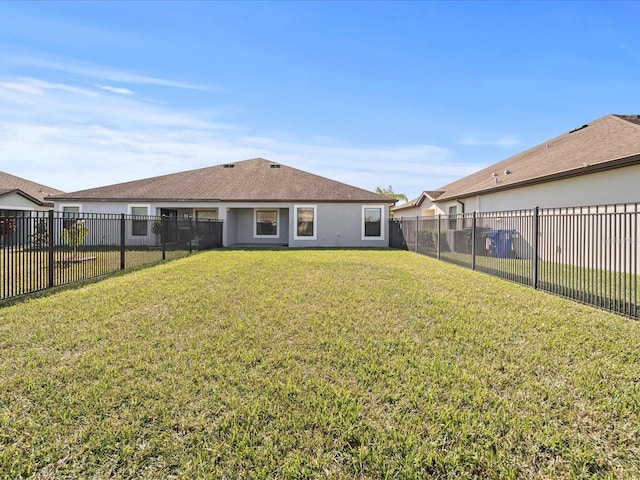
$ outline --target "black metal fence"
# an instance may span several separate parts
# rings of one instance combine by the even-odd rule
[[[640,260],[638,245],[638,232],[640,225],[640,204],[628,204],[562,208],[553,208],[500,212],[477,213],[448,216],[405,218],[390,221],[390,246],[408,250],[473,269],[635,318],[639,318],[638,301],[638,268]]]
[[[0,217],[0,301],[53,287],[100,276],[120,270],[152,263],[184,255],[193,251],[222,247],[223,221],[186,218],[99,214],[48,211],[50,212],[25,212],[24,216]]]

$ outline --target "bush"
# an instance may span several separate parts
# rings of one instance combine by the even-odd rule
[[[63,241],[73,249],[74,258],[77,254],[78,247],[84,243],[89,231],[83,220],[79,220],[71,226],[62,230],[61,237],[62,241]]]

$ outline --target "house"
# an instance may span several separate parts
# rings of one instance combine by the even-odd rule
[[[437,189],[440,194],[433,200],[437,214],[447,215],[474,212],[487,212],[552,207],[561,207],[634,203],[640,201],[640,115],[607,115],[461,179]],[[395,217],[397,211],[404,212],[401,206],[393,209]]]
[[[146,215],[180,218],[215,219],[224,221],[223,245],[277,245],[293,247],[387,247],[389,206],[395,201],[384,196],[261,158],[247,160],[96,188],[54,196],[56,209],[74,215],[91,213]],[[130,234],[142,237],[152,236],[151,227],[146,222]]]
[[[422,195],[406,208],[402,205],[393,209],[394,219],[400,220],[405,237],[417,238],[410,221],[418,214],[423,218],[423,205],[434,204],[429,209],[436,215],[444,215],[440,222],[427,222],[427,228],[440,232],[439,240],[441,249],[459,253],[470,253],[472,249],[470,233],[473,224],[469,215],[476,211],[481,214],[475,223],[476,239],[475,251],[491,251],[492,239],[502,234],[510,246],[506,255],[529,259],[535,243],[541,251],[565,255],[563,263],[578,264],[576,259],[584,257],[584,252],[601,252],[612,245],[622,249],[630,237],[618,239],[612,226],[602,226],[595,238],[585,238],[581,225],[565,218],[562,225],[562,235],[547,235],[545,241],[534,238],[533,229],[513,217],[530,214],[535,207],[547,208],[551,213],[563,207],[584,207],[608,204],[607,211],[614,211],[614,206],[640,203],[640,115],[608,115],[437,189],[438,195]],[[564,238],[572,235],[580,240],[580,244],[563,244]],[[634,255],[618,252],[618,259],[632,260]],[[548,259],[551,254],[546,253],[539,258]],[[631,223],[626,228],[639,228]],[[543,233],[544,226],[540,226],[539,234]],[[466,218],[461,218],[460,214],[468,214]]]
[[[444,192],[438,191],[423,191],[420,196],[401,205],[392,207],[393,216],[397,219],[398,218],[409,217],[413,218],[420,217],[430,217],[436,215],[437,209],[435,205],[435,201]]]
[[[0,217],[12,217],[25,216],[34,211],[43,211],[50,210],[55,206],[50,197],[54,195],[62,194],[62,191],[21,178],[4,172],[0,172]]]

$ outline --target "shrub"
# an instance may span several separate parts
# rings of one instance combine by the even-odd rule
[[[88,234],[88,228],[85,224],[83,220],[77,220],[74,224],[67,228],[63,229],[61,236],[62,241],[63,241],[73,249],[74,258],[77,254],[77,250],[79,246],[83,244]]]

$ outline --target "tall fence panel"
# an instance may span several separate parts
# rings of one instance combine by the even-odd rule
[[[539,260],[539,288],[587,303],[628,315],[638,317],[638,243],[639,209],[637,204],[633,204],[541,210],[539,218],[540,237]]]
[[[163,217],[96,214],[72,212],[52,212],[32,212],[24,216],[0,217],[0,301],[52,287],[101,276],[123,269],[149,264],[184,255],[192,251],[222,247],[223,221]]]
[[[638,233],[640,226],[640,204],[598,206],[477,213],[447,216],[406,218],[391,221],[390,246],[416,252],[522,284],[636,318],[640,317],[638,309],[638,266],[640,262],[640,252],[638,248]]]

